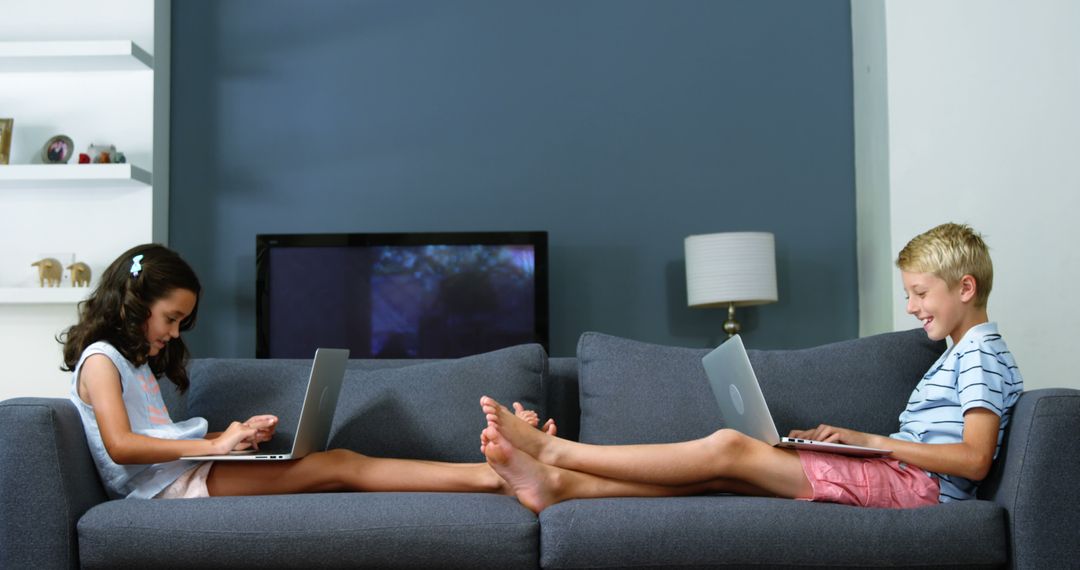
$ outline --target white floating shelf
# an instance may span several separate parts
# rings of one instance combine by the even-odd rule
[[[20,41],[18,42],[0,42],[0,72],[67,72],[90,71],[145,70],[153,69],[153,56],[131,41]]]
[[[39,165],[0,165],[0,188],[62,188],[135,187],[149,187],[152,183],[152,174],[148,171],[130,164],[70,164],[56,165],[43,164]]]
[[[51,288],[17,287],[0,288],[0,305],[5,304],[74,304],[84,300],[90,295],[91,287],[55,287]]]

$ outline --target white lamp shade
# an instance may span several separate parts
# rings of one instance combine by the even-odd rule
[[[685,251],[688,305],[692,307],[725,307],[730,303],[740,306],[754,305],[778,301],[777,294],[774,235],[767,232],[729,232],[689,236],[684,240]]]

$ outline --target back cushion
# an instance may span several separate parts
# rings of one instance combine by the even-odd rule
[[[662,346],[596,333],[583,333],[578,342],[579,376],[581,416],[579,438],[580,442],[598,444],[665,443],[703,437],[721,427],[720,413],[706,379],[700,360],[709,350]]]
[[[194,359],[189,365],[190,384],[186,397],[188,417],[198,416],[207,419],[210,432],[225,430],[231,421],[243,421],[257,414],[273,414],[279,417],[277,435],[271,443],[275,448],[291,445],[312,363],[312,360],[290,359]],[[175,422],[180,417],[170,407],[170,414]]]
[[[945,342],[931,342],[921,328],[901,332],[880,334],[801,350],[757,350],[748,352],[781,435],[786,435],[792,429],[803,429],[824,423],[887,436],[899,430],[899,418],[914,388],[945,349]]]
[[[944,342],[930,342],[921,329],[897,333],[889,333],[799,350],[747,350],[780,434],[825,423],[886,435],[898,429],[898,418],[912,389],[945,348]],[[580,434],[581,442],[603,444],[661,443],[702,438],[724,425],[700,360],[709,349],[691,349],[656,345],[588,332],[579,340],[581,419]]]
[[[479,450],[479,436],[486,423],[479,405],[480,396],[487,394],[508,405],[515,400],[545,416],[542,393],[548,357],[540,345],[523,345],[460,359],[418,362],[359,360],[350,361],[327,448],[346,448],[374,456],[465,462],[477,462],[485,460]],[[280,417],[278,434],[273,443],[291,444],[310,368],[311,360],[234,360],[200,360],[192,363],[188,407],[190,414],[207,418],[212,431],[224,429],[230,420],[243,420],[260,413],[274,413]]]

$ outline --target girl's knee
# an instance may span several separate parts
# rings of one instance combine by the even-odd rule
[[[339,468],[349,465],[358,467],[369,458],[368,457],[353,451],[345,449],[332,449],[324,451],[316,452],[307,455],[304,459],[313,465],[317,465],[323,468]]]
[[[352,450],[338,448],[319,452],[325,455],[331,460],[339,462],[359,462],[367,460],[368,457]]]
[[[355,480],[357,473],[362,472],[365,462],[369,460],[367,456],[345,449],[332,449],[324,451],[312,453],[301,459],[307,475],[312,481],[316,481],[315,490],[336,490],[355,489],[356,485]]]

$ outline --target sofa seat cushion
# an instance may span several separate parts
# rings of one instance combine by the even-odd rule
[[[908,510],[874,509],[783,499],[715,495],[679,498],[633,498],[577,500],[560,503],[541,512],[541,566],[545,568],[635,568],[739,566],[769,567],[776,566],[854,567],[861,566],[936,567],[947,566],[984,567],[999,566],[1008,563],[1005,511],[997,504],[984,501],[969,501]]]
[[[368,568],[427,567],[490,568],[537,567],[538,525],[536,517],[510,497],[487,494],[414,493],[335,493],[298,495],[166,500],[114,500],[90,509],[78,523],[80,561],[84,567],[101,568],[227,567],[231,568],[318,567]]]

